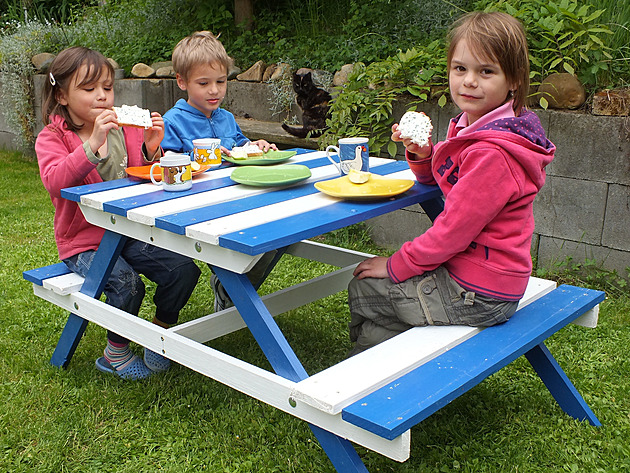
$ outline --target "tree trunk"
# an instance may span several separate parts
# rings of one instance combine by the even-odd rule
[[[246,30],[251,30],[252,26],[253,18],[253,0],[234,0],[234,13],[235,11],[234,19],[236,26],[242,26]]]

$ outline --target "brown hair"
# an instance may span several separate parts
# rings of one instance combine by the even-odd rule
[[[214,36],[210,31],[198,31],[182,39],[175,47],[172,54],[173,70],[185,80],[188,80],[188,75],[193,67],[200,64],[206,64],[214,62],[218,62],[225,70],[227,75],[232,65],[233,61],[228,55],[222,43],[218,40],[218,36]]]
[[[96,82],[103,73],[108,74],[113,83],[114,77],[114,69],[110,62],[99,52],[83,47],[71,47],[59,53],[50,65],[48,76],[43,88],[42,113],[44,125],[49,125],[51,115],[59,115],[65,120],[67,128],[72,131],[77,131],[83,126],[73,122],[66,107],[58,102],[59,94],[62,90],[67,93],[74,77],[81,66],[86,65],[86,75],[75,85],[80,86]]]
[[[506,102],[512,98],[514,112],[518,117],[525,106],[529,88],[529,61],[526,35],[522,24],[516,19],[508,14],[500,12],[472,12],[461,17],[454,24],[448,36],[449,45],[447,59],[449,70],[456,45],[462,40],[466,40],[467,44],[475,55],[485,57],[498,63],[505,75],[508,83],[515,84],[516,90],[506,98]]]

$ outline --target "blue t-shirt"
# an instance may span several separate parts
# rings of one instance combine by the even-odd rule
[[[167,111],[164,115],[165,136],[160,146],[166,151],[172,151],[180,153],[190,154],[193,149],[192,140],[202,138],[220,138],[222,146],[229,150],[236,146],[242,146],[249,141],[243,134],[232,113],[220,108],[214,111],[209,119],[202,112],[188,104],[186,100],[180,98],[172,109]]]

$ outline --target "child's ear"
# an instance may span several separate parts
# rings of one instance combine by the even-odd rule
[[[64,91],[60,87],[55,93],[55,99],[59,104],[63,106],[67,106],[69,104]]]
[[[182,76],[178,73],[177,72],[176,77],[177,84],[181,91],[187,91],[186,82]]]

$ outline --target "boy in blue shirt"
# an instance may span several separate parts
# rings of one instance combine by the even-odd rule
[[[164,114],[165,135],[162,144],[162,149],[188,154],[193,150],[192,140],[202,138],[221,138],[221,151],[229,157],[231,148],[251,143],[243,134],[232,113],[226,110],[219,108],[227,92],[227,77],[232,62],[221,42],[209,31],[200,31],[182,39],[175,47],[172,56],[173,66],[179,88],[188,94],[188,100],[181,99],[168,111]],[[271,149],[278,149],[275,145],[263,140],[251,142],[265,152]]]
[[[276,145],[263,140],[251,142],[244,136],[232,113],[226,110],[219,108],[227,92],[227,77],[232,61],[221,42],[211,32],[201,30],[183,39],[175,47],[172,56],[173,66],[179,88],[188,94],[188,100],[180,99],[175,106],[164,114],[164,136],[161,145],[164,150],[187,154],[191,154],[193,149],[192,140],[202,138],[219,138],[221,142],[221,152],[229,156],[231,148],[251,143],[265,152],[270,149],[277,150]],[[215,312],[231,306],[232,302],[216,275],[212,274],[211,283],[215,294],[214,307]],[[255,283],[261,279],[275,255],[276,251],[265,253],[248,274],[251,281]]]

